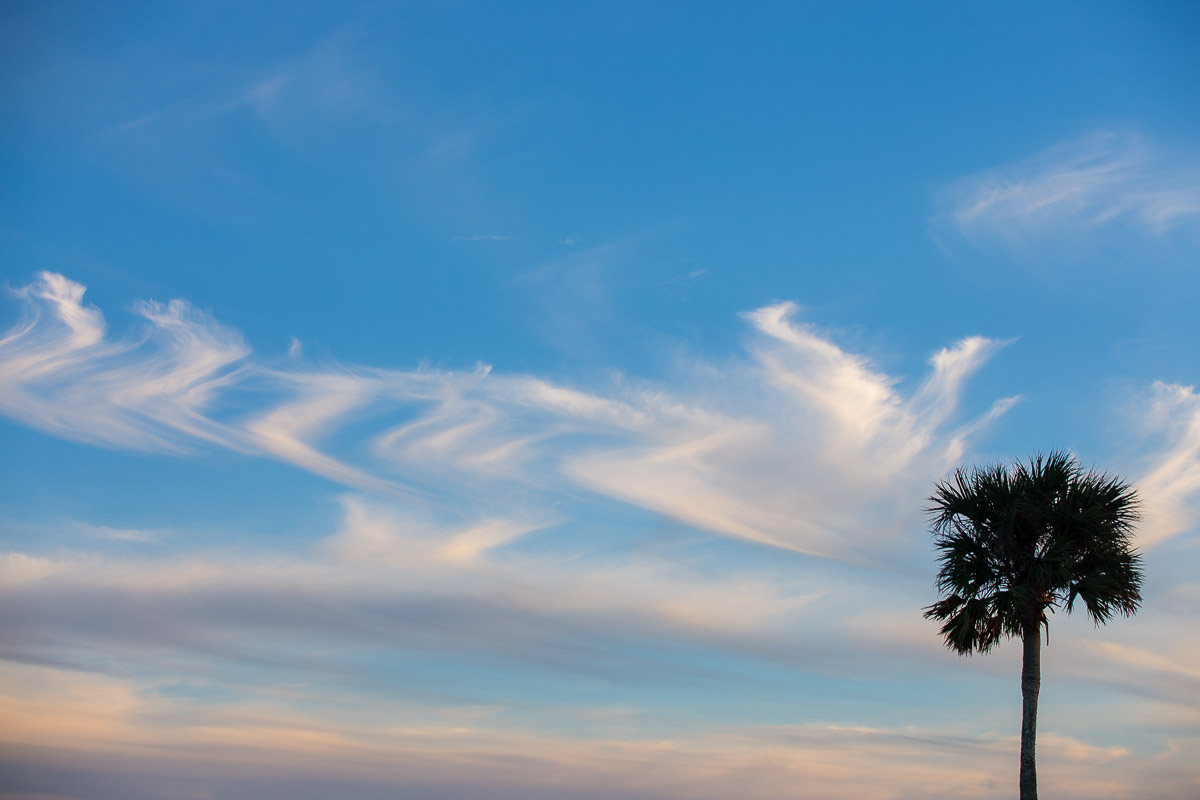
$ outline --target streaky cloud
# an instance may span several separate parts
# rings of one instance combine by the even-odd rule
[[[696,358],[685,376],[616,381],[607,386],[577,387],[536,375],[500,373],[485,365],[463,370],[405,370],[313,364],[294,350],[278,363],[255,358],[239,335],[181,300],[134,305],[145,324],[140,340],[112,339],[99,310],[83,303],[84,287],[56,274],[46,273],[20,292],[29,319],[0,341],[0,411],[29,425],[62,437],[109,447],[184,453],[206,444],[284,461],[344,485],[384,494],[422,494],[511,516],[519,505],[551,507],[563,496],[584,492],[646,509],[714,534],[828,558],[860,560],[871,552],[882,558],[899,526],[881,521],[881,509],[911,500],[963,453],[965,442],[1010,407],[1012,399],[997,401],[985,415],[958,420],[963,384],[1006,343],[974,335],[933,354],[929,376],[910,394],[899,391],[900,382],[797,317],[795,304],[779,303],[744,314],[751,330],[746,356],[717,366]],[[338,436],[353,419],[360,439],[355,443]]]
[[[0,706],[7,710],[0,741],[19,763],[5,765],[8,781],[17,782],[32,774],[48,775],[64,791],[101,800],[135,797],[214,795],[231,798],[393,797],[399,795],[455,800],[475,797],[652,800],[796,797],[800,800],[873,800],[924,796],[934,784],[958,796],[994,800],[1008,796],[1006,786],[994,779],[1011,757],[1013,741],[995,736],[968,737],[955,728],[877,727],[826,724],[784,725],[709,724],[658,737],[626,731],[557,735],[504,725],[484,709],[425,707],[393,701],[364,707],[343,703],[318,718],[269,696],[244,697],[242,703],[209,705],[171,696],[136,680],[72,673],[44,666],[4,665]],[[1194,785],[1195,738],[1181,738],[1148,757],[1047,731],[1042,734],[1039,767],[1066,800],[1113,800],[1134,796],[1155,800],[1186,796]]]
[[[181,300],[137,303],[134,309],[147,323],[141,340],[109,341],[103,316],[97,308],[83,304],[84,286],[56,274],[42,271],[34,283],[18,291],[33,319],[0,339],[0,411],[25,423],[68,439],[110,447],[182,452],[201,441],[244,450],[238,432],[204,414],[214,394],[240,380],[238,365],[250,354],[240,336]]]
[[[1163,442],[1147,458],[1149,464],[1144,473],[1136,482],[1145,503],[1145,520],[1138,538],[1142,547],[1152,547],[1194,529],[1200,514],[1200,397],[1194,387],[1156,382],[1142,421],[1151,433],[1160,436]]]
[[[979,248],[997,244],[1015,251],[1025,251],[1028,247],[1097,236],[1101,231],[1121,227],[1147,237],[1161,237],[1179,228],[1200,229],[1200,154],[1195,151],[1171,152],[1141,134],[1116,131],[1097,131],[1054,146],[1019,161],[962,178],[941,189],[933,221],[935,236],[953,232]]]

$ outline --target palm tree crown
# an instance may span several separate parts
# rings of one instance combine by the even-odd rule
[[[925,609],[925,616],[943,622],[941,631],[947,646],[961,654],[986,652],[1007,636],[1021,637],[1027,630],[1048,627],[1047,609],[1062,608],[1070,612],[1077,600],[1082,600],[1095,624],[1105,623],[1114,613],[1130,616],[1139,607],[1142,576],[1139,554],[1131,547],[1139,504],[1134,488],[1118,479],[1095,471],[1084,472],[1073,457],[1061,452],[1033,458],[1028,462],[955,471],[951,478],[937,485],[929,510],[940,566],[937,583],[940,599]]]

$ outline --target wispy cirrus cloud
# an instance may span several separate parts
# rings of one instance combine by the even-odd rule
[[[887,534],[866,532],[873,526],[872,514],[854,511],[917,491],[906,475],[938,476],[960,455],[961,434],[948,425],[964,381],[1000,344],[986,339],[966,339],[934,357],[932,375],[907,398],[895,388],[896,380],[873,368],[867,359],[843,350],[811,326],[794,323],[795,305],[783,302],[745,315],[755,331],[750,362],[727,366],[716,380],[751,389],[724,395],[714,386],[712,403],[703,409],[658,395],[647,396],[639,408],[646,420],[629,415],[630,427],[642,426],[647,435],[629,446],[585,454],[567,463],[568,472],[583,484],[709,530],[765,544],[826,556],[862,557],[868,548],[885,546]]]
[[[962,454],[964,438],[1008,407],[1010,398],[975,419],[958,420],[959,395],[966,380],[1002,343],[972,336],[934,355],[928,378],[908,394],[867,359],[844,350],[814,327],[796,322],[797,308],[784,302],[749,313],[748,357],[717,366],[697,359],[672,378],[578,388],[533,375],[499,374],[487,367],[447,371],[317,367],[295,355],[280,365],[256,360],[237,334],[179,300],[135,306],[144,321],[140,338],[121,340],[108,336],[101,313],[83,301],[83,286],[47,272],[19,293],[29,319],[0,341],[0,409],[27,424],[72,439],[111,447],[182,452],[204,443],[277,458],[344,484],[386,493],[419,491],[498,505],[507,513],[516,502],[546,505],[556,493],[585,490],[653,511],[712,533],[821,556],[853,559],[877,551],[900,525],[879,525],[878,510],[923,486]],[[349,421],[380,421],[356,446],[332,442]],[[217,412],[218,400],[235,387],[241,407]]]
[[[976,246],[1000,245],[1020,251],[1032,246],[1095,236],[1110,229],[1123,228],[1145,236],[1159,237],[1179,228],[1200,229],[1200,153],[1193,151],[1169,151],[1144,136],[1132,133],[1099,131],[1059,144],[1016,162],[961,178],[940,190],[933,225],[939,239],[952,232]]]
[[[1143,547],[1150,547],[1193,529],[1200,515],[1200,397],[1192,386],[1156,382],[1141,424],[1162,440],[1148,458],[1149,465],[1137,484],[1146,504],[1145,519],[1139,539]]]
[[[705,268],[695,268],[685,273],[676,275],[659,282],[659,285],[665,287],[669,293],[678,298],[684,300],[688,299],[689,291],[698,280],[708,274],[709,270]]]
[[[381,98],[385,88],[361,57],[362,37],[355,24],[349,24],[323,37],[311,46],[269,64],[243,65],[216,71],[209,75],[209,89],[145,112],[112,126],[109,133],[128,133],[151,127],[176,128],[185,124],[193,127],[247,110],[273,134],[285,140],[294,141],[298,121],[303,120],[311,134],[312,128],[340,124],[348,119],[378,121],[395,117],[391,106]]]
[[[134,310],[146,323],[142,339],[110,340],[101,311],[83,302],[84,287],[57,274],[42,272],[35,283],[16,291],[25,302],[26,321],[0,339],[0,408],[11,417],[69,439],[113,447],[181,451],[198,442],[212,442],[240,450],[239,434],[203,413],[216,393],[240,380],[238,365],[250,354],[241,337],[179,299],[163,304],[151,301],[136,304]]]
[[[161,530],[136,529],[130,528],[117,528],[102,525],[80,526],[80,532],[91,537],[113,541],[136,543],[158,543],[168,532]]]

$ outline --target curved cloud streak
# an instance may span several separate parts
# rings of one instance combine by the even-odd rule
[[[1160,236],[1178,228],[1200,228],[1200,158],[1194,153],[1168,153],[1141,135],[1101,131],[1057,145],[1022,160],[962,178],[941,191],[940,207],[934,218],[935,228],[953,230],[976,246],[998,243],[1017,250],[1034,243],[1094,234],[1103,227],[1124,226],[1145,235]]]
[[[34,284],[19,291],[30,320],[0,341],[0,410],[27,424],[68,438],[109,447],[183,452],[204,444],[281,459],[345,485],[385,493],[416,493],[498,507],[509,517],[514,502],[544,504],[548,495],[586,490],[641,507],[713,533],[827,557],[858,559],[889,539],[877,514],[860,512],[921,489],[962,454],[963,439],[1012,404],[1009,398],[976,420],[954,422],[963,384],[1002,344],[980,337],[967,338],[933,355],[929,377],[908,395],[864,357],[845,351],[814,327],[796,322],[796,306],[783,302],[744,315],[752,328],[747,357],[718,367],[697,361],[686,391],[662,382],[625,382],[587,391],[530,375],[498,374],[486,366],[466,371],[323,368],[292,358],[280,366],[255,359],[239,335],[180,300],[134,306],[144,321],[141,339],[111,338],[99,310],[84,303],[84,287],[59,275],[43,272]],[[349,421],[378,420],[378,429],[358,441],[346,442],[338,434]],[[240,409],[226,409],[235,393]]]
[[[279,459],[347,486],[389,495],[419,496],[447,507],[471,507],[476,515],[546,523],[563,497],[587,491],[658,513],[710,533],[825,557],[857,561],[886,550],[904,528],[888,509],[917,506],[929,482],[963,457],[968,439],[1010,408],[1017,398],[999,398],[986,413],[961,419],[959,399],[969,378],[1006,343],[973,335],[933,354],[926,378],[906,394],[899,381],[797,317],[796,305],[782,302],[743,315],[751,327],[745,357],[717,365],[695,359],[676,375],[657,381],[624,380],[589,390],[526,374],[502,374],[484,365],[468,370],[404,370],[316,365],[294,356],[277,363],[256,359],[239,334],[181,300],[135,303],[143,327],[136,338],[113,338],[100,311],[84,302],[84,287],[60,275],[42,272],[35,283],[16,291],[26,314],[0,341],[0,411],[34,428],[77,441],[114,448],[182,453],[213,446]],[[1200,463],[1194,390],[1160,384],[1145,420],[1166,439],[1139,481],[1147,502],[1146,546],[1177,535],[1195,522]],[[357,438],[340,434],[353,421]]]
[[[1150,467],[1138,482],[1146,506],[1145,523],[1139,540],[1146,548],[1192,529],[1200,512],[1197,501],[1200,496],[1200,398],[1193,387],[1159,382],[1154,385],[1154,393],[1146,421],[1154,432],[1162,434],[1166,441],[1151,463]]]
[[[28,320],[0,340],[0,407],[6,414],[32,426],[73,440],[113,447],[181,452],[201,440],[240,449],[239,434],[204,414],[216,394],[240,379],[236,365],[250,354],[241,337],[180,300],[138,303],[134,309],[146,322],[144,339],[131,341],[110,341],[101,311],[83,303],[84,287],[57,274],[42,272],[35,283],[16,292],[24,300]]]

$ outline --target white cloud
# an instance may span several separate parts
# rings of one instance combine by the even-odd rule
[[[289,396],[265,412],[244,422],[243,429],[246,439],[264,452],[334,481],[349,485],[389,492],[401,490],[396,484],[355,468],[318,450],[314,443],[349,420],[350,415],[375,400],[380,390],[378,379],[352,373],[317,373],[262,371],[274,385],[284,388]]]
[[[94,526],[81,526],[82,532],[93,537],[115,541],[142,543],[154,543],[161,540],[165,532],[160,530],[154,530],[123,528],[117,528],[101,525]]]
[[[40,556],[34,556],[21,553],[5,553],[0,556],[0,586],[9,591],[16,589],[29,582],[36,581],[59,572],[68,567],[63,562]]]
[[[1033,243],[1097,233],[1101,229],[1122,225],[1151,236],[1161,236],[1178,227],[1200,227],[1200,157],[1195,153],[1168,153],[1142,136],[1128,133],[1096,132],[1050,148],[1017,162],[963,178],[943,190],[934,223],[936,229],[952,229],[979,247],[995,241],[1018,250]]]
[[[1151,547],[1194,528],[1200,513],[1200,397],[1193,387],[1157,382],[1143,422],[1147,429],[1163,438],[1160,448],[1149,457],[1150,465],[1136,482],[1144,502],[1144,520],[1138,542],[1144,547]]]
[[[913,396],[906,398],[895,389],[896,380],[872,368],[866,359],[846,352],[811,328],[791,322],[796,307],[785,302],[746,315],[762,336],[751,345],[752,363],[731,366],[714,380],[743,388],[728,399],[724,413],[689,402],[657,398],[644,409],[654,421],[631,447],[594,451],[568,461],[568,472],[586,485],[670,515],[701,528],[749,540],[823,556],[861,558],[873,549],[878,556],[901,526],[879,515],[887,500],[916,505],[931,478],[939,476],[961,449],[962,432],[944,428],[956,407],[963,380],[1000,345],[985,339],[968,339],[934,357],[934,373]],[[721,395],[714,385],[702,398],[710,402]]]
[[[499,518],[477,520],[456,528],[432,526],[427,522],[406,518],[365,502],[361,498],[345,497],[342,501],[345,517],[341,531],[324,544],[324,549],[335,557],[350,562],[372,562],[396,565],[412,564],[417,561],[435,563],[463,563],[476,562],[491,550],[510,543],[526,534],[543,527],[548,523],[521,522]]]
[[[0,342],[0,409],[47,432],[106,446],[180,451],[205,442],[280,459],[346,485],[387,493],[414,492],[445,496],[512,517],[523,506],[549,507],[582,488],[663,514],[713,533],[833,558],[883,557],[902,530],[893,509],[918,506],[928,484],[962,454],[964,440],[1012,404],[1001,400],[985,415],[956,422],[962,385],[1003,343],[972,336],[933,355],[930,375],[909,395],[898,390],[900,382],[809,326],[795,322],[796,306],[785,302],[745,314],[752,327],[748,357],[717,366],[697,360],[680,368],[687,373],[657,381],[620,380],[594,389],[575,388],[532,375],[501,375],[487,367],[449,371],[317,367],[293,355],[280,367],[253,358],[239,336],[180,300],[136,305],[147,326],[140,341],[111,341],[99,310],[83,304],[83,287],[47,272],[21,294],[34,318]],[[238,416],[213,414],[217,399],[234,385],[247,404]],[[351,419],[370,432],[356,442],[329,444]],[[397,411],[408,421],[393,424]]]
[[[239,448],[238,435],[203,412],[216,393],[239,380],[237,365],[250,353],[238,335],[182,301],[137,303],[135,310],[147,323],[142,340],[109,341],[100,310],[83,304],[84,287],[57,274],[42,272],[35,283],[19,291],[33,320],[0,339],[0,411],[25,423],[66,438],[112,447],[180,451],[199,440]]]

